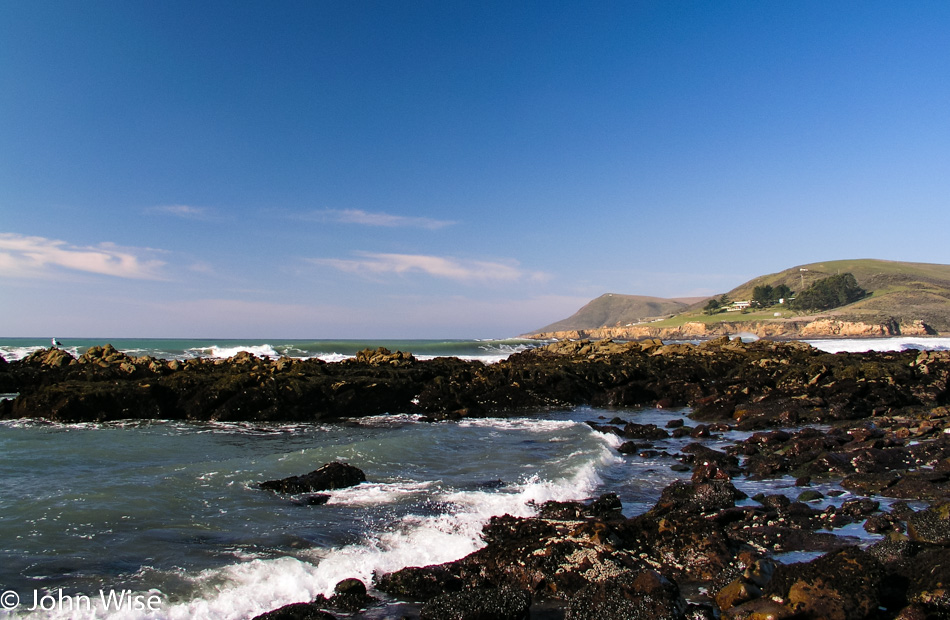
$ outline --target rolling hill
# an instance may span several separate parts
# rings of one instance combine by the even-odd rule
[[[797,293],[822,278],[849,272],[869,294],[856,302],[820,313],[807,315],[782,306],[743,313],[726,312],[709,316],[702,313],[703,299],[666,299],[633,295],[608,294],[591,301],[572,316],[530,333],[534,337],[611,337],[616,338],[713,336],[746,332],[779,337],[854,335],[896,335],[904,333],[950,333],[950,265],[889,261],[874,259],[857,259],[812,263],[757,277],[726,292],[731,301],[750,300],[755,286],[785,284]]]
[[[664,317],[681,313],[697,302],[706,298],[693,298],[669,299],[645,296],[607,293],[589,302],[570,317],[541,328],[539,332],[551,332],[594,329],[601,327],[618,327]]]

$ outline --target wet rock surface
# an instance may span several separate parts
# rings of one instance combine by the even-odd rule
[[[865,498],[850,500],[837,511],[817,510],[783,496],[761,496],[755,505],[746,500],[735,504],[743,496],[720,472],[706,468],[689,481],[670,484],[654,507],[645,514],[626,519],[616,510],[605,515],[600,507],[614,500],[605,497],[591,502],[547,502],[534,518],[494,517],[484,530],[485,547],[461,560],[427,567],[411,567],[377,577],[376,588],[396,597],[421,602],[444,611],[450,603],[481,610],[499,591],[518,592],[543,610],[543,618],[839,618],[943,618],[950,612],[950,599],[944,586],[950,583],[950,563],[945,562],[946,544],[912,539],[895,533],[865,550],[857,547],[849,537],[831,534],[836,528],[869,514],[880,514],[878,502]],[[936,529],[943,533],[945,505],[915,511],[898,503],[894,519],[936,523]],[[783,564],[772,559],[773,552],[818,549],[828,552],[808,562]],[[524,617],[451,614],[425,617]],[[688,602],[681,588],[694,593]],[[828,519],[843,514],[843,522]]]
[[[299,476],[291,476],[283,479],[267,481],[260,484],[260,488],[283,493],[305,493],[346,488],[354,486],[366,481],[365,473],[358,468],[346,463],[333,462],[324,465],[317,469],[307,474]],[[317,503],[321,503],[318,499]]]

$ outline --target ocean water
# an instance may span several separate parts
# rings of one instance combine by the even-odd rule
[[[333,424],[262,425],[130,421],[105,425],[54,425],[24,421],[0,422],[0,590],[18,596],[20,606],[0,613],[15,617],[196,618],[246,618],[282,605],[330,593],[339,580],[356,576],[371,584],[372,574],[457,559],[479,548],[481,527],[495,514],[531,515],[544,500],[588,499],[608,490],[617,490],[631,514],[645,511],[669,482],[682,475],[670,471],[671,457],[629,458],[616,453],[617,437],[595,432],[584,422],[615,413],[583,408],[516,418],[492,418],[428,424],[408,415],[377,416]],[[306,473],[329,461],[345,461],[363,469],[369,482],[333,492],[327,505],[307,506],[305,498],[271,493],[256,487],[265,480]],[[153,595],[156,609],[116,609],[100,600],[100,594],[131,592],[142,601]],[[647,410],[630,415],[663,423],[683,412]]]
[[[319,358],[328,362],[340,361],[353,356],[362,349],[384,347],[394,351],[408,351],[423,360],[441,356],[449,356],[492,363],[505,359],[512,354],[551,342],[526,339],[442,340],[302,340],[276,339],[151,339],[105,338],[58,338],[60,347],[77,357],[91,347],[108,343],[131,356],[148,356],[165,359],[226,358],[242,351],[268,357]],[[804,341],[828,353],[917,349],[950,350],[950,337],[895,337],[870,339],[817,339]],[[21,359],[36,350],[50,346],[51,338],[0,338],[0,356],[9,361]]]
[[[588,499],[609,491],[619,494],[628,517],[648,510],[671,481],[689,475],[672,471],[673,456],[693,438],[658,440],[653,457],[622,456],[617,436],[594,432],[586,422],[621,416],[626,420],[661,425],[688,414],[688,410],[603,410],[582,407],[561,411],[538,411],[531,415],[429,423],[405,414],[353,418],[332,424],[262,425],[129,420],[120,423],[61,425],[24,420],[0,422],[0,617],[49,618],[96,618],[241,619],[330,592],[338,581],[354,576],[370,584],[374,574],[457,559],[481,547],[480,531],[493,514],[531,515],[544,500]],[[492,362],[534,344],[527,341],[249,341],[112,340],[113,345],[131,354],[163,357],[228,356],[242,349],[262,354],[339,359],[366,347],[385,346],[427,356],[452,354]],[[366,472],[368,483],[333,492],[327,505],[308,505],[305,497],[285,496],[258,489],[262,481],[307,473],[332,460],[351,463]],[[737,482],[747,493],[782,492],[793,498],[800,492],[791,478],[766,482]],[[0,339],[0,355],[13,360],[47,344],[42,341]],[[746,435],[732,432],[704,441],[718,449]],[[63,346],[75,354],[103,341],[63,340]],[[398,606],[374,611],[367,618],[400,617]],[[926,339],[931,348],[947,348],[947,339]],[[902,340],[891,344],[898,349],[921,343]],[[861,529],[850,533],[870,541]],[[847,494],[826,502],[844,502]]]
[[[353,356],[362,349],[384,347],[394,351],[411,351],[418,359],[429,359],[440,356],[450,356],[490,363],[504,359],[513,353],[537,346],[540,341],[519,339],[478,340],[334,340],[248,339],[235,340],[221,339],[175,339],[71,338],[59,337],[60,347],[77,357],[92,346],[110,344],[131,356],[148,356],[165,359],[227,358],[241,351],[247,351],[259,356],[305,358],[316,357],[328,362],[339,361]],[[20,359],[41,348],[51,346],[51,338],[0,338],[0,356],[9,361]]]

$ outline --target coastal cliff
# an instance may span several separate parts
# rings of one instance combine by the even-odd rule
[[[656,338],[664,340],[688,340],[713,338],[743,334],[752,334],[761,338],[785,339],[828,338],[862,338],[936,335],[936,331],[920,319],[902,323],[894,319],[882,322],[853,321],[828,318],[817,318],[809,320],[742,321],[725,321],[714,323],[707,323],[699,321],[688,322],[676,327],[657,327],[650,324],[531,333],[525,336],[530,338],[568,340],[591,339],[598,340],[607,339],[636,340]]]

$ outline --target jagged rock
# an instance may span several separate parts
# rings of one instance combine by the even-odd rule
[[[707,512],[718,510],[734,506],[737,499],[743,499],[747,496],[726,480],[714,479],[696,483],[679,481],[673,483],[664,489],[659,500],[651,513],[655,514]]]
[[[865,498],[856,498],[844,502],[841,507],[841,512],[845,514],[857,517],[866,517],[879,510],[880,506],[880,502]]]
[[[643,448],[648,446],[648,444],[638,444],[632,441],[624,441],[617,449],[617,451],[622,454],[636,454],[640,452]]]
[[[76,361],[80,364],[95,364],[103,367],[107,367],[124,363],[132,363],[132,358],[125,354],[120,352],[111,344],[107,344],[103,346],[94,346],[90,348]]]
[[[619,518],[623,518],[622,511],[622,504],[618,496],[614,493],[609,493],[603,495],[599,498],[591,503],[587,511],[590,516],[599,517],[606,519]]]
[[[382,365],[402,366],[411,364],[417,360],[411,353],[398,351],[394,353],[384,347],[380,347],[375,350],[371,349],[364,349],[356,353],[355,361],[376,366]]]
[[[833,620],[857,620],[866,618],[877,612],[881,600],[880,593],[885,573],[883,566],[871,555],[855,547],[849,547],[823,556],[811,562],[779,566],[765,590],[765,595],[781,597],[795,611],[808,617],[818,617]]]
[[[314,600],[314,604],[323,607],[327,607],[346,612],[356,612],[376,604],[379,600],[367,594],[366,586],[360,579],[350,578],[337,583],[334,589],[334,593],[329,599],[321,594]]]
[[[456,592],[461,590],[463,586],[463,581],[455,572],[446,566],[437,565],[424,567],[407,567],[394,572],[381,575],[376,578],[376,588],[382,592],[410,600],[425,601],[446,592]]]
[[[701,465],[705,463],[714,465],[727,472],[733,475],[741,473],[739,466],[739,461],[736,456],[727,454],[711,448],[702,444],[693,442],[687,445],[681,451],[687,456],[685,462]]]
[[[621,432],[621,436],[632,439],[663,439],[669,437],[669,433],[663,429],[659,428],[654,424],[645,424],[627,423]]]
[[[305,475],[299,476],[291,476],[283,479],[267,481],[260,484],[260,488],[285,493],[305,493],[351,487],[366,481],[365,475],[360,469],[346,463],[334,462],[325,465]]]
[[[43,366],[57,368],[69,365],[77,361],[67,351],[54,347],[47,349],[40,349],[32,353],[20,362],[24,364],[38,364]]]

